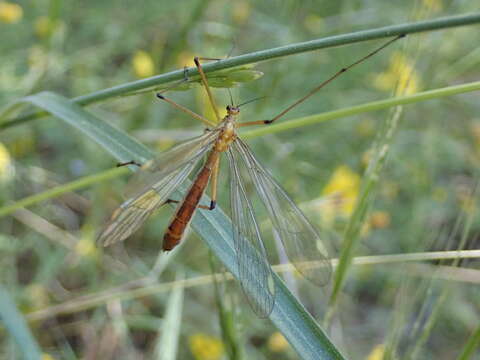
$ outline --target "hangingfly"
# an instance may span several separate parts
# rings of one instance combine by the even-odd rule
[[[226,107],[227,115],[221,119],[199,59],[194,59],[205,89],[216,116],[217,122],[212,122],[160,94],[156,96],[205,124],[209,127],[204,134],[180,144],[141,167],[129,184],[130,196],[114,213],[111,219],[99,236],[97,241],[105,246],[126,239],[141,226],[151,213],[165,203],[180,203],[163,238],[163,251],[172,250],[180,241],[197,208],[212,210],[216,207],[217,183],[221,153],[226,153],[230,171],[230,201],[234,241],[239,279],[245,294],[255,312],[261,317],[267,317],[273,309],[275,298],[275,289],[271,270],[251,201],[247,195],[239,167],[245,167],[266,209],[275,233],[281,240],[288,258],[302,275],[318,286],[328,283],[331,273],[328,238],[314,227],[281,187],[257,160],[246,143],[241,140],[237,133],[237,128],[254,125],[271,124],[340,75],[403,36],[400,35],[348,66],[340,70],[276,116],[269,120],[253,121],[241,123],[236,121],[241,107],[231,104]],[[201,159],[207,158],[181,202],[168,198],[187,178]],[[209,206],[198,205],[209,182],[211,186],[211,202]],[[312,261],[316,261],[316,266],[312,266]]]

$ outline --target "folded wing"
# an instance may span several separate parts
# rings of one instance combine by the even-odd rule
[[[96,242],[105,246],[124,240],[137,230],[155,210],[165,202],[176,188],[187,178],[203,155],[211,148],[215,139],[216,133],[212,131],[194,139],[182,143],[162,154],[157,158],[145,164],[139,172],[133,177],[128,186],[131,197],[122,204],[114,213],[112,217],[98,237]]]
[[[252,179],[258,194],[266,208],[274,229],[280,238],[290,261],[303,276],[318,286],[327,284],[331,276],[331,268],[329,252],[331,251],[330,238],[326,232],[320,234],[282,188],[254,157],[247,144],[238,138],[232,146],[240,155]]]
[[[258,225],[253,210],[252,205],[247,196],[241,179],[234,155],[229,148],[227,155],[229,161],[230,173],[230,187],[233,230],[233,235],[236,253],[239,279],[243,290],[254,312],[260,317],[265,318],[270,314],[273,308],[275,300],[275,288],[272,271],[268,261],[265,248],[261,239]]]

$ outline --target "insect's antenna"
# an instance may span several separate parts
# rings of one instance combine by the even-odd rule
[[[258,97],[247,101],[236,106],[239,107],[255,101],[268,97],[266,96],[260,96],[262,97]]]
[[[230,88],[227,88],[230,98],[230,103],[233,108],[234,104],[232,94],[230,90]]]

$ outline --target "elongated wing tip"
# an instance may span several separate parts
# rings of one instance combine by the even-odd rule
[[[119,242],[124,240],[134,233],[147,219],[153,211],[159,207],[162,203],[162,199],[154,190],[150,189],[134,200],[128,200],[119,207],[113,214],[110,220],[107,224],[104,229],[99,235],[96,241],[98,245],[106,247],[114,243]]]

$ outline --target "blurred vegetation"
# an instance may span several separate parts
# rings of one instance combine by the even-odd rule
[[[228,323],[236,329],[236,336],[225,336],[225,323],[220,322],[213,281],[189,286],[183,293],[162,291],[142,297],[123,300],[133,288],[178,280],[180,272],[186,279],[210,274],[208,249],[192,231],[178,250],[166,256],[160,253],[162,235],[173,210],[165,207],[123,245],[103,251],[94,245],[95,235],[120,201],[128,177],[122,176],[0,218],[0,280],[25,315],[43,309],[42,316],[26,318],[46,359],[103,358],[166,358],[159,347],[172,323],[178,326],[178,343],[172,338],[179,359],[219,359],[232,353],[222,339],[239,342],[245,359],[297,359],[297,355],[270,322],[258,319],[250,310],[237,285],[229,282],[225,301],[235,320]],[[278,0],[268,2],[211,0],[118,2],[44,0],[0,3],[0,107],[40,90],[54,91],[71,98],[115,85],[189,66],[193,56],[226,57],[341,33],[475,11],[478,7],[471,1],[418,0],[414,2]],[[480,135],[478,92],[405,106],[355,251],[354,256],[479,249],[480,222],[476,212]],[[478,335],[480,316],[479,260],[462,259],[460,263],[443,261],[351,266],[328,329],[332,340],[348,359],[377,359],[385,358],[456,359]],[[248,140],[256,155],[314,222],[341,235],[355,206],[376,135],[390,114],[384,110]],[[406,71],[409,75],[403,90],[410,93],[476,81],[480,78],[479,25],[415,34],[388,48],[334,82],[288,115],[289,119],[387,98]],[[2,204],[114,167],[116,161],[84,135],[49,116],[0,132],[0,200]],[[262,78],[232,88],[235,102],[266,96],[242,109],[242,119],[268,119],[339,69],[377,47],[381,40],[286,57],[258,64],[255,69],[264,73]],[[159,101],[149,92],[137,96],[121,97],[89,107],[94,114],[124,130],[158,152],[203,131],[201,124]],[[309,311],[321,322],[329,296],[302,279],[286,278]],[[169,96],[195,111],[213,117],[200,86],[187,91],[171,92]],[[0,328],[0,358],[19,358],[19,349]],[[58,315],[51,306],[72,302],[68,314]],[[218,104],[228,104],[229,96],[225,90],[215,89]],[[218,204],[228,210],[228,191],[222,191]],[[86,306],[79,301],[88,293],[97,301]],[[337,237],[335,256],[342,247],[342,236]],[[478,348],[470,353],[473,360],[479,353]],[[105,301],[95,295],[111,295]]]

